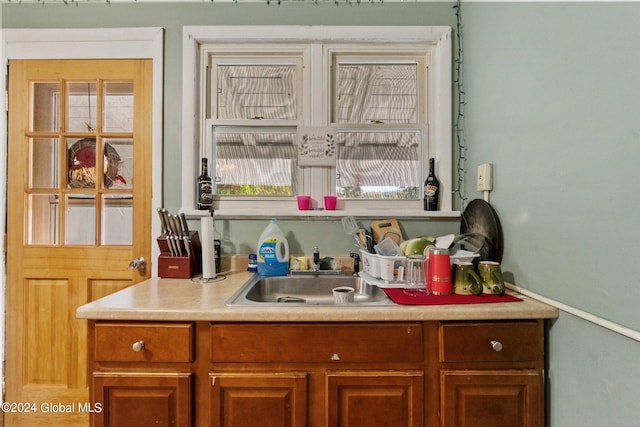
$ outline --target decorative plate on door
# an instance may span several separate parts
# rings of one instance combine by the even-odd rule
[[[70,188],[96,188],[96,142],[94,138],[84,138],[79,140],[70,147],[68,151],[68,180]],[[119,173],[121,162],[121,158],[115,149],[109,144],[105,142],[104,151],[104,187],[109,188],[118,180],[126,184],[125,180]]]

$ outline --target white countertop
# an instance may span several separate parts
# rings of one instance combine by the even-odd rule
[[[554,318],[558,316],[558,309],[518,293],[523,302],[515,302],[427,306],[394,305],[390,306],[298,307],[284,306],[272,307],[238,306],[230,307],[225,305],[226,300],[253,274],[242,271],[227,273],[223,279],[202,284],[196,280],[153,278],[79,307],[76,314],[78,318],[110,320],[191,321],[257,321],[308,322],[345,321],[473,320],[528,319]]]

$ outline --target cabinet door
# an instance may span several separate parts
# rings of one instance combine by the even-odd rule
[[[442,393],[441,410],[444,427],[494,427],[498,426],[521,427],[543,427],[543,388],[541,372],[535,370],[511,371],[460,371],[452,370],[441,372]]]
[[[349,371],[341,372],[335,371],[328,373],[327,384],[327,400],[328,422],[329,426],[354,427],[370,427],[374,426],[395,427],[418,427],[423,425],[423,371]]]
[[[94,427],[105,427],[138,426],[151,425],[161,427],[191,427],[191,373],[124,373],[112,372],[108,373],[96,372],[93,376],[94,401],[101,404],[101,410],[94,413]]]
[[[211,375],[210,404],[210,426],[215,427],[304,427],[307,423],[307,373],[220,373]]]

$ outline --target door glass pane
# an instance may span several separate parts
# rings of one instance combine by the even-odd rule
[[[420,147],[421,131],[381,131],[379,132],[339,132],[336,137],[337,143],[337,195],[341,197],[363,199],[419,199],[421,192],[421,166]]]
[[[56,138],[30,138],[30,188],[58,188],[59,166],[59,140]]]
[[[97,124],[96,119],[97,115],[96,98],[96,82],[67,82],[66,86],[67,90],[67,105],[66,130],[69,132],[95,132]]]
[[[30,130],[36,132],[56,132],[59,130],[60,116],[60,84],[57,82],[33,82],[31,88],[33,97],[31,99],[32,104],[31,108],[32,114],[30,122]]]
[[[102,203],[101,245],[128,245],[132,244],[133,216],[133,200],[131,195],[114,194],[116,195],[104,195]]]
[[[70,245],[95,245],[95,227],[96,203],[94,194],[72,194],[66,196],[66,221],[65,228],[66,232],[65,239],[65,244]]]
[[[103,122],[102,126],[104,132],[133,132],[133,82],[103,82],[103,95],[104,99],[103,110]]]
[[[217,118],[222,119],[268,119],[291,120],[296,119],[296,99],[297,95],[296,86],[296,64],[237,64],[233,65],[217,65],[217,93],[218,105]]]
[[[407,123],[416,123],[418,115],[418,93],[417,64],[413,63],[390,64],[386,63],[359,63],[339,62],[337,77],[337,108],[335,121],[339,123],[355,123],[359,124],[374,123],[396,124]]]
[[[120,138],[116,139],[105,139],[104,158],[105,169],[104,188],[119,189],[129,189],[133,187],[133,140],[129,138]]]
[[[297,154],[295,142],[297,132],[285,130],[276,131],[226,128],[216,128],[214,132],[214,141],[216,152],[214,177],[217,194],[233,195],[288,196],[297,195]]]
[[[68,155],[68,188],[95,188],[97,180],[95,139],[91,138],[85,138],[81,139],[67,139]]]
[[[30,194],[28,197],[27,217],[27,243],[35,245],[58,245],[58,229],[59,205],[57,195],[53,194]]]

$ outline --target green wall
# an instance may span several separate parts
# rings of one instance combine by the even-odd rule
[[[470,164],[493,162],[495,186],[490,199],[500,216],[505,238],[504,266],[516,283],[532,291],[638,331],[640,327],[640,277],[636,272],[637,255],[640,245],[638,175],[640,156],[640,121],[638,117],[640,57],[634,53],[640,45],[640,3],[554,3],[473,3],[464,6],[467,135]],[[635,397],[640,391],[637,359],[640,354],[640,344],[565,313],[550,328],[550,417],[552,426],[640,426],[640,412]]]
[[[467,141],[467,191],[471,199],[480,195],[475,190],[475,167],[487,161],[494,164],[494,189],[490,199],[501,218],[505,239],[504,271],[519,285],[538,294],[640,331],[640,283],[635,267],[639,244],[637,174],[640,157],[640,121],[638,117],[640,62],[640,2],[608,2],[478,2],[463,3],[464,40],[465,130]],[[161,26],[165,28],[164,143],[164,198],[168,209],[178,210],[180,202],[180,167],[170,170],[167,166],[180,158],[181,116],[181,41],[183,25],[256,24],[456,25],[453,3],[415,2],[353,5],[286,4],[282,5],[162,4],[2,5],[2,28]],[[640,377],[635,361],[640,353],[639,343],[564,312],[549,325],[549,425],[553,427],[626,427],[637,424],[640,414],[636,400],[640,392]],[[339,221],[283,221],[283,227],[292,235],[292,253],[308,252],[316,243],[325,254],[350,252],[352,243],[343,235]],[[216,223],[229,252],[247,253],[265,221],[224,221]],[[401,221],[406,234],[441,234],[458,230],[458,220],[435,221]]]

